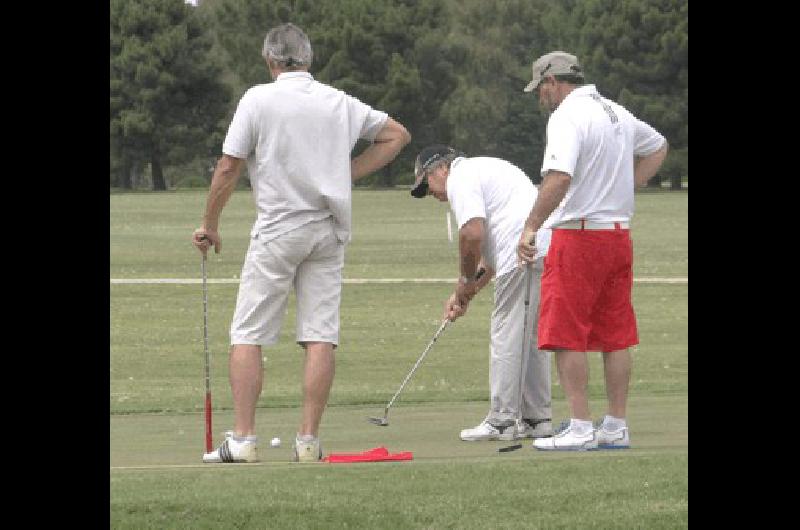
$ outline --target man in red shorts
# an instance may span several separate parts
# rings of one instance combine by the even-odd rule
[[[622,106],[599,95],[594,85],[586,83],[576,56],[557,50],[541,57],[532,64],[533,78],[523,91],[536,93],[541,109],[550,114],[547,125],[547,140],[541,172],[543,181],[520,238],[517,251],[521,264],[530,263],[535,255],[535,235],[546,219],[553,230],[550,248],[544,262],[538,328],[538,349],[555,351],[559,379],[568,401],[571,417],[552,438],[534,440],[534,447],[541,450],[589,450],[601,448],[626,448],[631,445],[625,416],[631,367],[630,347],[638,344],[637,326],[631,300],[632,274],[632,244],[629,233],[629,223],[634,210],[634,186],[644,186],[660,167],[668,150],[666,139],[648,124],[638,119]],[[587,351],[602,351],[609,412],[593,426],[588,405],[588,370]]]

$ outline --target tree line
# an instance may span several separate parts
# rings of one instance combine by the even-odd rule
[[[543,154],[546,119],[532,94],[521,92],[531,76],[531,61],[556,48],[578,55],[590,84],[594,83],[602,94],[621,103],[667,136],[672,152],[651,186],[667,178],[677,187],[688,178],[688,0],[200,0],[195,7],[181,0],[110,0],[110,186],[131,189],[144,179],[156,191],[177,185],[207,186],[231,117],[242,94],[249,86],[272,81],[260,52],[267,30],[283,22],[294,22],[309,35],[315,56],[310,70],[315,79],[341,89],[396,118],[412,132],[412,143],[386,168],[359,183],[382,187],[410,183],[414,157],[420,148],[433,142],[450,144],[472,155],[498,156],[519,165],[537,183]]]

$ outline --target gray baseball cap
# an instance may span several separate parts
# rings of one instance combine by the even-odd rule
[[[535,90],[545,75],[557,75],[570,74],[583,76],[582,68],[579,64],[576,56],[562,51],[553,51],[538,58],[532,65],[532,81],[524,88],[524,92],[530,92]]]

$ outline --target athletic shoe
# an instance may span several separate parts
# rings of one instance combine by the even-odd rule
[[[524,418],[518,425],[515,439],[534,438],[544,438],[553,436],[553,431],[552,424],[550,419],[533,420],[533,419]]]
[[[509,441],[515,439],[516,427],[515,423],[505,426],[496,426],[485,420],[474,428],[462,430],[460,434],[461,441],[473,441],[496,440]]]
[[[584,435],[578,435],[571,429],[570,422],[563,422],[553,437],[536,439],[533,442],[533,447],[540,450],[571,451],[597,450],[598,446],[594,428]]]
[[[237,441],[226,433],[226,437],[219,447],[210,453],[203,454],[203,463],[251,463],[259,461],[257,450],[257,442],[253,441]]]
[[[603,425],[601,420],[596,425],[596,435],[598,443],[598,448],[603,449],[625,449],[630,448],[630,444],[629,435],[627,427],[623,427],[614,431],[607,426]]]
[[[295,438],[294,451],[294,461],[303,463],[312,462],[319,462],[322,458],[322,451],[319,438],[315,438],[311,440],[301,440],[299,435]]]

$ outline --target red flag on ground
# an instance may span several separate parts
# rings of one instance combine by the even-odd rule
[[[403,452],[390,454],[386,448],[381,446],[361,453],[331,453],[322,459],[323,462],[334,463],[374,462],[383,461],[393,461],[412,460],[413,456],[412,452]]]

